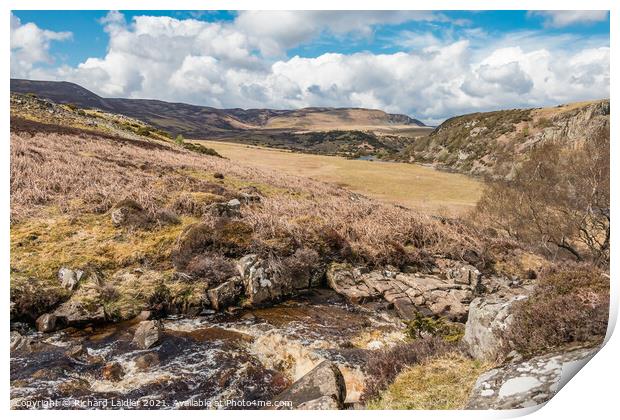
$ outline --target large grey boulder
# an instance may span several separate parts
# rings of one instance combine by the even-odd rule
[[[281,409],[343,409],[346,395],[346,388],[345,381],[341,372],[333,362],[327,360],[322,362],[309,372],[293,384],[286,390],[274,398],[274,401],[290,401],[292,406],[286,407],[277,407]]]
[[[239,299],[242,289],[242,281],[240,277],[234,277],[214,288],[207,291],[207,295],[214,310],[221,310],[232,305]]]
[[[65,267],[61,267],[58,272],[58,278],[60,282],[62,287],[72,291],[77,285],[82,278],[85,273],[81,270],[73,270],[69,268]]]
[[[237,263],[237,267],[243,282],[247,304],[257,306],[275,302],[283,296],[292,292],[292,279],[282,278],[275,280],[273,271],[266,260],[262,259],[254,254],[250,254],[241,258]]]
[[[503,337],[504,333],[510,325],[513,319],[511,312],[514,303],[527,298],[526,295],[520,294],[505,297],[495,296],[491,296],[475,298],[469,305],[469,313],[465,327],[465,333],[462,340],[469,354],[476,359],[493,361],[498,357],[503,343]]]
[[[149,348],[153,346],[159,342],[162,338],[163,326],[162,322],[159,320],[150,320],[148,321],[143,321],[139,323],[132,342],[139,348],[144,350]]]
[[[467,405],[467,409],[514,409],[530,407],[545,403],[553,397],[594,355],[598,349],[575,349],[564,353],[557,353],[536,357],[524,362],[513,363],[488,371],[479,377],[472,391]]]

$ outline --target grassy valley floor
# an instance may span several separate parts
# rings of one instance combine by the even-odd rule
[[[468,176],[440,171],[415,164],[353,160],[338,157],[298,153],[268,148],[213,141],[198,142],[214,149],[223,156],[240,163],[257,168],[274,170],[336,184],[383,201],[400,205],[430,214],[453,215],[461,215],[473,208],[480,197],[483,186],[482,182]]]

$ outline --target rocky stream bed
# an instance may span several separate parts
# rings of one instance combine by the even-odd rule
[[[143,350],[131,344],[140,320],[78,329],[70,328],[48,334],[39,333],[24,324],[13,325],[16,331],[21,331],[21,340],[28,343],[11,353],[11,400],[13,408],[30,408],[60,402],[70,408],[82,406],[95,408],[106,399],[109,409],[125,400],[137,401],[138,408],[181,408],[185,406],[210,404],[214,407],[231,400],[244,401],[251,408],[271,399],[324,360],[334,361],[343,373],[347,389],[346,402],[358,401],[365,380],[361,369],[367,349],[378,348],[402,338],[400,322],[392,316],[349,304],[331,290],[315,290],[305,295],[269,308],[205,314],[194,317],[170,317],[163,320],[163,332],[156,346]]]

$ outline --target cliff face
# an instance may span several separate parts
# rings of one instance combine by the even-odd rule
[[[599,129],[609,127],[610,100],[601,100],[570,104],[549,108],[522,109],[470,114],[449,119],[434,130],[430,135],[415,142],[407,151],[409,160],[414,162],[431,163],[441,168],[476,175],[495,177],[508,177],[512,168],[519,163],[527,151],[542,143],[550,141],[560,142],[569,147],[576,147]]]

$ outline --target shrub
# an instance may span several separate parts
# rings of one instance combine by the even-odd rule
[[[183,145],[185,143],[184,141],[184,137],[180,134],[178,135],[177,135],[175,139],[175,143],[179,145]]]
[[[222,157],[215,149],[209,148],[199,144],[191,143],[182,143],[183,147],[188,150],[205,155],[218,157]]]
[[[417,312],[414,319],[407,322],[406,330],[405,332],[408,337],[413,340],[421,339],[427,336],[432,336],[439,337],[448,342],[455,342],[460,340],[464,333],[464,328],[462,324],[454,323],[442,318],[425,317],[419,312]]]
[[[436,337],[428,337],[407,343],[399,344],[387,349],[374,351],[369,358],[366,371],[367,375],[366,386],[362,399],[368,401],[378,396],[380,392],[393,382],[399,373],[407,367],[419,364],[432,357],[441,355],[455,350],[456,346],[441,339]]]
[[[514,320],[506,333],[506,353],[513,348],[522,353],[528,355],[539,353],[572,343],[598,343],[605,337],[609,314],[609,279],[601,272],[588,266],[572,266],[565,269],[551,269],[541,275],[540,279],[529,299],[516,303],[514,309]]]
[[[272,261],[270,266],[275,269],[277,277],[284,279],[293,279],[293,282],[299,285],[303,284],[309,287],[319,272],[320,262],[320,258],[317,252],[313,250],[305,248],[301,248],[296,250],[293,254],[277,261]]]
[[[196,256],[187,264],[186,272],[196,279],[199,279],[207,283],[209,287],[220,284],[229,278],[238,274],[236,269],[235,264],[219,255],[210,252],[209,254]]]
[[[151,135],[151,131],[148,128],[144,127],[140,127],[136,130],[136,134],[147,137]]]

